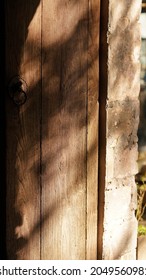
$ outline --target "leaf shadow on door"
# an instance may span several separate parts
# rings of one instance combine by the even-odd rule
[[[72,234],[69,242],[72,247],[72,260],[77,254],[80,259],[85,258],[86,220],[86,206],[87,138],[87,103],[88,81],[88,70],[97,58],[98,53],[95,49],[91,57],[88,56],[88,10],[84,10],[77,19],[71,33],[63,33],[51,44],[45,43],[45,31],[41,42],[39,46],[33,41],[28,41],[25,51],[25,69],[31,65],[40,64],[40,71],[38,76],[25,72],[26,77],[30,75],[32,84],[28,84],[29,89],[27,102],[19,109],[7,95],[6,100],[6,108],[7,148],[6,152],[7,166],[6,170],[7,175],[7,259],[46,259],[53,242],[53,238],[58,238],[58,253],[52,258],[58,258],[57,254],[62,257],[66,249],[64,245],[68,236],[68,232],[74,232],[81,228],[82,239],[78,236],[73,238]],[[7,54],[6,85],[13,74],[20,73],[23,57],[24,45],[29,35],[29,26],[32,21],[40,1],[35,1],[31,5],[17,1],[7,1],[8,14],[15,14],[13,25],[7,20],[7,36],[17,30],[16,37],[7,37],[6,45],[11,46],[17,63],[15,66],[12,57]],[[73,1],[71,8],[76,12],[75,4],[81,9],[83,4],[88,1],[78,1],[80,5]],[[65,21],[62,8],[58,5],[58,16],[62,17],[61,22]],[[58,231],[51,240],[51,226]],[[96,143],[93,144],[90,157],[96,149]],[[37,55],[33,56],[32,50],[37,50]],[[65,254],[69,258],[70,251]],[[81,244],[78,252],[79,243]]]

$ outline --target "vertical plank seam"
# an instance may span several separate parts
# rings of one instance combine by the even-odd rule
[[[98,167],[99,165],[98,172],[98,225],[97,248],[97,258],[98,260],[102,260],[103,239],[104,227],[103,222],[104,224],[104,201],[105,189],[106,177],[105,179],[106,173],[106,109],[108,78],[108,71],[107,67],[108,53],[107,34],[108,28],[108,12],[109,0],[104,3],[101,0],[100,11],[100,30],[99,53],[99,154]]]
[[[89,41],[90,23],[90,0],[88,0],[88,11],[87,28],[87,86],[86,103],[86,209],[85,226],[85,258],[87,261],[87,254],[88,236],[88,207],[87,203],[88,199],[88,155],[89,157],[88,152],[88,96],[89,92],[88,87],[89,72],[88,74],[89,68],[88,70],[89,63],[89,59],[88,55],[89,49]]]
[[[42,70],[43,65],[42,60],[43,60],[42,55],[43,55],[42,44],[43,37],[42,30],[43,12],[43,1],[41,1],[41,33],[41,40],[40,44],[41,48],[40,53],[41,56],[40,61],[40,85],[41,89],[40,96],[40,260],[42,260],[42,221],[43,219],[42,214],[43,216],[42,209],[42,109],[43,111],[42,104],[42,91],[43,85],[42,77],[43,77],[42,73],[43,69]]]
[[[97,241],[96,258],[97,261],[98,259],[98,229],[99,207],[99,159],[100,153],[99,149],[100,149],[99,145],[99,141],[100,141],[99,137],[100,129],[99,131],[100,123],[100,105],[99,107],[100,99],[100,40],[101,20],[100,22],[101,14],[101,4],[102,0],[98,0],[98,9],[99,7],[98,15],[99,19],[98,32],[98,96],[97,100],[98,106],[98,124],[97,122],[98,128],[97,130],[98,134],[97,139],[98,143],[97,150],[98,155],[97,160],[97,225],[96,223],[97,229],[97,236],[96,234]]]

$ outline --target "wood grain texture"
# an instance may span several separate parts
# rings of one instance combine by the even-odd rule
[[[88,132],[87,137],[87,238],[86,259],[91,260],[97,259],[97,219],[98,183],[98,122],[99,106],[98,102],[99,92],[99,31],[100,9],[100,0],[89,0],[89,30],[88,34],[89,38],[88,45],[88,105],[87,120],[88,118],[87,127]]]
[[[88,1],[71,1],[43,0],[43,23],[42,27],[43,33],[42,39],[43,52],[42,107],[42,133],[43,137],[42,142],[42,235],[42,259],[85,259],[86,243],[86,112],[87,90],[87,29]]]
[[[18,1],[6,0],[6,86],[12,77],[19,74],[27,83],[29,88],[27,102],[22,106],[18,108],[6,94],[7,154],[6,158],[7,176],[7,249],[8,259],[32,259],[80,260],[97,258],[97,211],[98,135],[98,83],[99,69],[98,60],[99,38],[99,0],[46,0],[29,2],[24,0]]]
[[[6,24],[6,35],[5,39],[6,51],[6,87],[11,78],[16,75],[20,75],[27,83],[29,88],[28,93],[28,97],[26,103],[20,107],[17,107],[8,96],[8,90],[6,93],[6,106],[7,148],[6,162],[7,174],[7,235],[7,259],[40,259],[40,178],[39,174],[40,164],[40,77],[41,56],[40,58],[41,30],[40,20],[41,18],[41,11],[38,7],[39,1],[32,2],[26,1],[17,1],[6,0],[5,12]]]

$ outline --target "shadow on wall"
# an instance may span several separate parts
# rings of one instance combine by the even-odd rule
[[[25,246],[26,241],[21,233],[17,237],[17,226],[22,226],[24,221],[23,205],[27,204],[28,199],[27,188],[25,190],[25,185],[27,185],[27,179],[29,176],[25,165],[25,161],[28,155],[28,151],[25,147],[27,140],[24,142],[25,133],[23,130],[23,124],[22,122],[25,118],[25,113],[22,113],[23,108],[18,108],[13,104],[8,95],[7,87],[11,78],[20,73],[21,62],[24,50],[24,45],[27,39],[29,31],[28,27],[35,13],[40,1],[34,1],[29,6],[27,1],[17,1],[14,2],[9,0],[5,2],[5,41],[6,57],[5,61],[6,65],[6,148],[6,187],[7,191],[6,212],[6,249],[7,259],[17,259],[16,254],[20,247]],[[28,112],[30,120],[35,118],[30,113],[30,109],[35,112],[36,108],[32,105]],[[30,138],[31,129],[28,133],[28,139],[33,148],[33,139],[37,134],[36,132],[33,138]],[[19,202],[19,194],[22,188],[22,193],[21,202]],[[20,171],[21,167],[23,174],[23,180]],[[35,93],[35,85],[32,92]],[[19,168],[18,159],[21,163]],[[31,198],[31,193],[29,189],[30,196]],[[38,139],[35,141],[39,141],[39,137]],[[21,144],[23,148],[20,148]]]
[[[56,13],[57,21],[54,21],[55,29],[51,31],[50,21],[42,22],[44,30],[40,38],[35,30],[34,35],[39,41],[31,39],[33,20],[40,20],[41,6],[39,1],[33,1],[30,6],[27,1],[14,1],[6,0],[6,11],[6,86],[13,75],[23,73],[30,79],[27,103],[18,109],[7,95],[6,100],[6,124],[7,130],[6,134],[7,140],[7,214],[7,259],[25,259],[29,255],[31,259],[42,257],[41,246],[48,249],[52,245],[51,234],[49,229],[53,226],[60,229],[55,236],[59,240],[62,229],[62,239],[67,239],[62,227],[62,220],[65,228],[70,228],[70,232],[85,227],[86,189],[86,146],[87,72],[97,58],[97,49],[93,54],[91,60],[87,59],[88,51],[88,9],[87,1],[71,1],[68,8],[64,8],[64,1],[56,1],[57,5],[52,3],[53,9],[49,13],[50,19]],[[43,231],[48,234],[47,243],[43,245]],[[67,217],[78,209],[71,221]],[[78,257],[83,258],[84,243]],[[82,242],[77,236],[76,245]],[[75,227],[78,212],[79,220]],[[68,17],[69,11],[73,17]],[[74,256],[78,250],[74,249]],[[33,247],[35,252],[30,252]],[[95,152],[92,148],[91,154]],[[64,219],[60,216],[64,214]],[[65,15],[62,11],[66,11]],[[16,36],[9,35],[16,34]]]
[[[59,237],[62,227],[60,213],[61,208],[65,217],[71,215],[70,209],[76,208],[80,201],[83,209],[79,209],[81,216],[85,209],[85,194],[86,154],[86,140],[87,72],[96,59],[97,51],[93,52],[92,60],[87,62],[88,43],[88,33],[87,10],[82,8],[85,1],[70,1],[69,8],[73,15],[67,23],[68,28],[65,30],[67,14],[62,14],[62,7],[68,2],[58,0],[58,6],[53,6],[57,16],[56,29],[51,32],[52,25],[42,34],[43,48],[39,44],[39,39],[28,42],[36,11],[39,15],[39,1],[34,1],[28,4],[26,0],[21,1],[21,6],[18,0],[14,1],[7,0],[5,8],[7,13],[6,24],[7,35],[6,40],[10,53],[7,49],[6,70],[6,85],[14,74],[25,72],[25,76],[31,79],[27,103],[20,109],[14,106],[10,99],[6,96],[7,116],[7,174],[11,174],[7,180],[7,259],[26,259],[25,250],[32,259],[36,257],[30,252],[31,248],[35,248],[35,254],[41,258],[40,246],[42,246],[42,232],[43,228],[49,234],[45,226],[50,220],[50,227],[56,222],[61,229],[55,237]],[[137,107],[133,100],[129,97],[128,101],[123,103],[120,113],[110,118],[109,123],[111,136],[117,138],[116,148],[118,153],[118,149],[124,142],[124,153],[120,152],[122,157],[117,159],[117,165],[122,172],[121,176],[125,175],[125,168],[128,173],[123,157],[137,145],[137,139],[134,132],[137,128]],[[135,70],[131,63],[131,57],[127,55],[132,51],[133,36],[139,36],[135,29],[135,23],[136,15],[127,32],[127,43],[123,42],[120,52],[115,50],[115,54],[111,67],[115,68],[111,88],[122,96],[129,91],[129,85],[133,81]],[[113,35],[109,40],[115,40],[115,44],[111,43],[116,49],[117,44],[123,40],[123,25],[117,25]],[[124,86],[125,93],[118,89],[118,84],[125,84],[125,78],[128,72],[129,78],[128,84]],[[74,218],[70,225],[64,221],[64,227],[73,231],[75,224]],[[118,136],[118,130],[125,131],[125,121],[128,127],[127,135]],[[132,237],[127,235],[128,229],[126,229],[126,238],[123,242],[125,248]],[[84,227],[85,217],[79,223],[80,227]],[[118,259],[123,249],[119,248],[116,257]],[[132,151],[127,164],[131,167]],[[137,90],[137,84],[133,84],[131,91]],[[70,207],[66,213],[66,202],[70,202]],[[25,71],[27,64],[33,73]],[[48,249],[52,241],[48,239],[48,244],[44,244]],[[65,32],[60,34],[59,29],[60,25]],[[70,174],[64,173],[67,166]],[[74,22],[74,14],[79,15]],[[111,147],[113,151],[115,143],[112,143]],[[57,39],[53,42],[54,33]],[[74,27],[70,33],[70,25]],[[67,235],[62,235],[65,241]],[[9,34],[16,34],[16,36],[9,36]],[[27,48],[23,48],[27,41]],[[128,14],[125,10],[123,16]],[[47,44],[49,39],[52,44]],[[78,192],[79,198],[75,199]],[[40,94],[43,87],[43,95]],[[2,233],[5,240],[5,232]],[[43,68],[39,67],[42,62]],[[120,33],[120,38],[116,35]],[[122,105],[117,103],[117,107]],[[94,153],[94,148],[90,151]],[[13,23],[9,21],[10,17]],[[121,67],[119,72],[119,63]],[[82,41],[80,36],[82,33]],[[5,189],[5,181],[3,184]]]
[[[107,191],[105,192],[108,198],[110,198],[110,202],[105,200],[106,205],[105,214],[105,231],[103,241],[104,246],[103,253],[105,259],[119,259],[124,258],[128,257],[128,252],[133,251],[132,255],[134,256],[136,247],[137,237],[136,227],[137,228],[135,215],[136,203],[136,186],[133,174],[137,174],[138,139],[137,134],[139,119],[139,105],[138,101],[139,89],[139,85],[138,80],[140,72],[139,56],[140,46],[140,29],[137,23],[140,14],[140,10],[137,9],[137,3],[129,4],[120,0],[111,11],[109,18],[110,25],[108,34],[109,52],[108,70],[109,72],[108,89],[107,116],[108,121],[107,162]],[[111,208],[111,200],[114,196],[118,198],[117,194],[119,189],[125,193],[124,199],[126,198],[127,196],[126,205],[124,200],[122,204],[122,195],[115,207]],[[113,215],[111,215],[111,210],[113,210]]]

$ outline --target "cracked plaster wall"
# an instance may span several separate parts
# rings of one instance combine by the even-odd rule
[[[137,203],[137,193],[135,181],[135,175],[138,171],[137,162],[138,152],[137,137],[137,133],[139,121],[139,103],[140,81],[140,60],[139,60],[141,40],[139,17],[141,12],[141,0],[109,0],[109,14],[107,39],[108,45],[108,82],[106,108],[106,164],[104,210],[103,246],[102,249],[102,259],[112,260],[117,259],[136,259],[137,235],[137,221],[135,217],[135,211]]]

